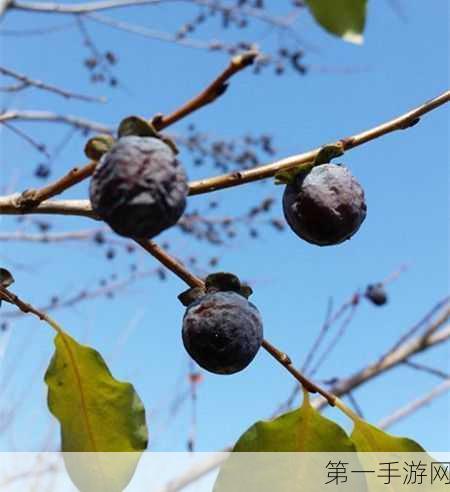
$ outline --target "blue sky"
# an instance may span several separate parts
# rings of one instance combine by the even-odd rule
[[[368,206],[367,219],[352,240],[336,247],[320,248],[307,244],[287,230],[280,234],[266,226],[257,241],[244,232],[223,248],[212,247],[171,229],[156,240],[171,242],[173,252],[181,256],[220,257],[220,269],[236,273],[253,284],[253,300],[263,315],[265,336],[301,365],[324,319],[329,297],[337,307],[357,289],[382,279],[404,263],[410,267],[389,289],[389,305],[380,309],[363,302],[344,337],[316,375],[320,379],[348,375],[376,358],[448,292],[448,108],[439,108],[409,130],[392,134],[348,152],[340,161],[346,164],[364,187]],[[444,2],[400,1],[406,18],[398,16],[385,0],[370,3],[364,45],[347,44],[321,31],[304,11],[297,22],[310,72],[305,78],[290,70],[280,78],[268,70],[257,77],[249,71],[236,76],[225,96],[169,130],[184,134],[189,122],[215,136],[233,138],[247,132],[273,134],[278,157],[291,155],[371,127],[412,108],[448,88],[448,5]],[[87,28],[102,52],[112,48],[118,55],[119,88],[90,84],[82,63],[88,55],[75,28],[39,36],[1,36],[2,64],[44,81],[93,95],[107,95],[107,105],[77,102],[32,89],[12,97],[3,95],[2,107],[49,110],[81,116],[112,125],[128,114],[151,115],[172,110],[189,98],[220,72],[227,62],[227,56],[149,40],[87,22]],[[115,377],[133,382],[147,407],[151,449],[159,451],[184,451],[191,421],[191,404],[187,400],[174,419],[167,416],[171,400],[188,388],[185,379],[189,359],[182,346],[180,333],[183,308],[175,298],[186,286],[171,275],[165,283],[144,277],[110,299],[100,298],[54,312],[54,317],[76,338],[97,348],[105,357]],[[46,408],[46,389],[42,378],[53,349],[51,329],[29,317],[14,320],[9,330],[0,336],[5,352],[0,361],[1,378],[0,409],[16,408],[14,422],[0,437],[0,450],[29,450],[58,445],[58,428]],[[144,271],[154,269],[156,261],[140,252],[129,255],[121,249],[112,261],[105,260],[105,250],[85,241],[59,244],[3,243],[0,250],[2,265],[12,270],[16,278],[15,291],[34,305],[44,305],[52,295],[70,296],[85,288],[94,288],[102,278],[127,278],[132,262]],[[198,393],[196,450],[212,451],[234,442],[254,421],[267,417],[286,398],[295,382],[262,350],[247,371],[226,378],[206,373]],[[405,368],[395,369],[354,392],[367,420],[374,423],[440,383],[438,378]],[[443,396],[390,430],[414,438],[431,451],[449,450],[448,396]],[[1,128],[2,189],[20,190],[42,184],[32,174],[42,156],[18,137]],[[189,199],[189,207],[204,210],[213,197],[221,203],[210,215],[241,215],[264,196],[277,199],[273,217],[281,217],[281,188],[267,181]],[[172,31],[198,12],[186,5],[168,5],[110,12],[116,18]],[[278,34],[257,23],[247,31],[222,32],[214,23],[193,34],[202,39],[243,36],[269,50],[278,44]],[[3,21],[0,30],[27,29],[72,22],[70,18],[12,12]],[[84,161],[82,138],[75,137],[65,147],[53,164],[53,177]],[[38,141],[45,141],[52,150],[69,130],[56,124],[29,123],[21,125]],[[85,218],[54,218],[52,232],[77,231],[98,226]],[[449,371],[449,347],[441,346],[414,359]],[[195,167],[186,150],[179,155],[191,179],[217,174],[213,167]],[[20,223],[13,217],[2,217],[2,231],[37,231],[30,219]],[[66,198],[87,198],[86,182],[64,193]],[[334,410],[326,413],[348,427],[349,423]],[[289,2],[279,2],[280,14]]]

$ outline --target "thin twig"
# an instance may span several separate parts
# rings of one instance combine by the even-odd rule
[[[46,149],[45,145],[36,141],[30,136],[26,133],[20,129],[9,123],[5,122],[1,122],[2,125],[7,128],[14,133],[24,140],[29,144],[36,150],[42,154],[48,159],[50,158],[50,155]]]
[[[433,347],[450,340],[450,324],[438,331],[434,331],[431,336],[425,334],[397,348],[395,352],[391,355],[390,359],[381,365],[377,362],[369,365],[348,378],[339,381],[331,387],[330,392],[337,396],[347,395],[351,391],[359,386],[372,380],[380,374],[390,370],[396,367],[409,357],[415,354]],[[228,456],[227,452],[231,450],[230,446],[224,448],[223,453],[219,453],[212,458],[197,464],[192,467],[175,479],[173,479],[160,489],[157,492],[178,492],[196,481],[222,464]],[[312,399],[311,404],[317,409],[322,409],[327,402],[321,397]],[[442,316],[429,328],[433,329],[436,326],[442,326],[446,321],[446,316]]]
[[[450,374],[435,368],[427,366],[423,364],[416,363],[409,360],[404,360],[403,364],[417,370],[425,372],[436,376],[441,378],[446,379],[450,378]]]
[[[263,179],[274,176],[277,172],[304,164],[306,165],[313,162],[318,153],[321,148],[317,148],[308,152],[289,157],[268,165],[260,166],[244,171],[231,173],[223,175],[192,182],[190,184],[190,195],[195,195],[235,186],[254,181]],[[447,91],[428,101],[416,108],[400,116],[380,125],[356,135],[344,138],[340,140],[344,146],[344,150],[346,151],[395,131],[408,128],[414,125],[418,122],[420,117],[442,105],[447,104],[450,100],[450,91]]]
[[[450,306],[447,306],[436,320],[428,326],[423,335],[417,337],[410,341],[405,342],[394,351],[389,351],[390,355],[367,366],[350,377],[336,382],[329,390],[335,395],[340,396],[346,394],[367,381],[374,378],[400,364],[411,356],[422,352],[432,346],[437,345],[446,341],[450,338],[450,324],[446,324],[444,328],[438,329],[447,322],[450,316]],[[312,401],[317,408],[323,408],[326,402],[322,399],[316,399]]]
[[[153,256],[161,263],[190,286],[193,287],[204,287],[203,280],[191,273],[187,268],[152,241],[148,240],[137,240],[136,242],[142,246],[145,250]],[[318,386],[313,382],[308,379],[293,366],[291,360],[287,354],[279,350],[266,340],[263,340],[262,347],[283,366],[309,391],[313,393],[318,393],[325,397],[329,404],[333,406],[335,403],[335,399],[333,395],[324,389]]]
[[[23,74],[17,72],[11,69],[4,67],[0,66],[0,74],[14,78],[22,83],[24,88],[31,86],[54,93],[63,97],[67,99],[76,99],[88,102],[97,102],[102,103],[106,102],[106,98],[102,97],[94,97],[81,94],[63,89],[56,86],[45,83],[39,80],[32,79]]]
[[[423,396],[416,399],[398,410],[391,415],[381,420],[377,425],[379,427],[384,429],[389,427],[413,413],[424,406],[430,404],[432,400],[442,395],[450,390],[450,378],[445,381],[434,388],[430,392]]]
[[[63,123],[78,128],[101,133],[112,133],[114,129],[101,123],[70,115],[64,115],[48,111],[32,110],[16,110],[12,109],[0,113],[0,122],[21,120],[22,121],[44,121],[58,123]]]
[[[189,101],[172,113],[166,116],[160,115],[153,118],[152,122],[157,130],[163,129],[176,122],[197,110],[213,102],[225,92],[228,86],[227,82],[231,77],[245,68],[252,64],[259,53],[256,51],[249,51],[232,58],[227,68],[205,89],[197,96]]]
[[[199,6],[209,7],[221,12],[229,12],[234,9],[248,16],[280,28],[289,28],[295,20],[295,16],[291,14],[281,17],[274,16],[267,13],[260,9],[254,8],[247,6],[237,6],[231,7],[222,5],[216,0],[102,0],[94,2],[78,3],[26,2],[28,1],[12,0],[10,7],[15,9],[42,13],[65,14],[83,14],[99,11],[145,5],[159,5],[162,3],[167,3],[184,2],[193,3]]]
[[[157,115],[151,121],[157,130],[163,129],[204,106],[213,102],[224,93],[227,87],[227,81],[235,74],[252,64],[258,53],[253,51],[249,51],[232,58],[227,68],[205,89],[197,96],[169,115]],[[73,168],[69,173],[43,188],[36,190],[28,190],[22,194],[21,198],[15,202],[20,208],[28,210],[35,207],[42,202],[57,195],[90,176],[95,170],[96,162],[91,162],[81,167]],[[10,110],[0,115],[0,122],[17,119],[32,120],[62,121],[76,127],[99,131],[103,133],[112,133],[112,128],[87,120],[70,116],[59,115],[47,112],[25,111],[16,111]]]

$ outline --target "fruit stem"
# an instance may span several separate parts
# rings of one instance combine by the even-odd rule
[[[170,255],[155,243],[149,240],[135,240],[140,245],[149,253],[176,275],[184,281],[191,287],[204,287],[204,281],[192,273],[178,261]],[[264,339],[262,342],[262,347],[290,372],[301,384],[306,390],[312,393],[319,393],[326,399],[331,406],[335,406],[336,397],[324,389],[318,386],[307,378],[294,367],[289,356],[275,347],[271,343]]]
[[[34,315],[51,326],[58,334],[64,332],[60,325],[46,314],[38,309],[27,303],[22,300],[16,295],[3,286],[0,286],[0,299],[15,305],[24,313],[30,313]]]
[[[294,367],[291,360],[287,354],[279,350],[266,340],[264,339],[262,343],[262,347],[290,372],[294,377],[296,379],[300,382],[304,389],[311,393],[319,393],[324,397],[331,406],[335,406],[336,404],[337,397],[320,387],[310,380]]]
[[[141,240],[139,239],[135,241],[167,268],[191,287],[204,287],[204,281],[192,273],[180,262],[167,253],[164,249],[159,246],[154,242],[150,240]]]

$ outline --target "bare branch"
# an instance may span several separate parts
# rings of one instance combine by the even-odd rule
[[[194,181],[189,184],[189,195],[195,195],[209,192],[271,177],[279,171],[289,169],[298,165],[312,162],[320,149],[318,148],[305,153],[289,157],[268,165],[260,166],[244,171],[236,172],[199,181]],[[397,130],[407,128],[416,123],[419,117],[450,101],[450,90],[442,94],[405,114],[376,127],[354,136],[342,139],[346,150],[353,148]],[[0,202],[0,214],[42,213],[58,213],[59,203],[66,214],[71,214],[65,206],[64,202],[44,202],[35,207],[30,207],[22,210],[16,200],[16,207],[9,197],[4,197]],[[54,196],[70,187],[72,182],[69,175],[73,174],[74,184],[91,175],[95,167],[95,163],[91,163],[80,169],[76,168],[53,185],[53,190],[50,196]],[[102,132],[111,133],[113,129],[97,123],[89,122],[68,116],[62,117],[67,119],[76,126],[84,126]],[[94,216],[88,200],[78,200],[78,207],[74,202],[71,209],[74,215]],[[52,121],[57,121],[57,116],[43,112],[32,112],[31,116],[35,116]],[[17,111],[0,114],[0,123],[4,119],[17,119],[21,113]],[[168,117],[172,120],[178,111]]]
[[[384,358],[367,366],[350,377],[339,381],[330,388],[330,392],[338,396],[344,395],[368,381],[402,363],[413,355],[422,352],[432,346],[437,345],[446,341],[450,338],[450,323],[437,331],[437,329],[447,322],[450,316],[450,305],[447,305],[438,319],[434,322],[430,324],[424,334],[410,341],[403,344]],[[323,408],[326,402],[322,398],[313,400],[313,404],[318,408]]]
[[[166,42],[173,43],[190,48],[206,50],[214,50],[214,46],[217,46],[217,41],[205,41],[183,37],[183,38],[176,37],[178,35],[142,26],[133,24],[104,15],[92,13],[93,14],[84,14],[85,18],[116,29],[156,40]],[[220,42],[220,45],[225,49],[229,46],[225,43]]]
[[[228,86],[227,81],[235,74],[252,64],[258,55],[258,51],[248,51],[232,58],[227,68],[205,89],[197,96],[172,113],[166,116],[159,115],[152,119],[152,123],[158,131],[163,129],[176,122],[197,110],[213,102],[225,92]]]
[[[99,11],[146,5],[159,5],[163,3],[189,3],[201,6],[213,8],[217,11],[226,12],[238,11],[247,16],[255,18],[261,21],[278,27],[285,28],[290,27],[296,19],[296,15],[290,14],[283,17],[278,17],[267,13],[259,9],[246,6],[225,6],[214,0],[105,0],[75,4],[66,4],[47,2],[30,2],[18,0],[12,0],[8,8],[39,13],[68,14],[85,14]]]
[[[46,158],[50,159],[50,156],[46,149],[45,145],[36,141],[30,136],[26,133],[20,129],[16,128],[15,126],[11,124],[6,122],[2,122],[1,124],[17,135],[31,145],[34,149],[43,154]]]
[[[77,240],[89,240],[94,238],[98,232],[103,231],[101,227],[96,229],[92,229],[68,232],[60,233],[39,233],[31,234],[17,231],[10,233],[0,233],[0,242],[12,242],[21,241],[38,243],[61,242]]]
[[[0,197],[0,214],[7,215],[36,214],[67,215],[87,217],[93,219],[97,219],[93,211],[89,200],[71,200],[45,201],[34,207],[25,209],[21,207],[20,202],[22,194],[17,193],[3,197]]]
[[[47,111],[31,110],[16,110],[8,110],[0,113],[0,122],[20,120],[23,121],[43,121],[67,124],[77,128],[103,133],[113,133],[114,129],[101,123],[74,116],[59,114]]]
[[[7,76],[12,77],[21,82],[23,88],[31,86],[44,90],[52,92],[61,96],[67,99],[77,99],[82,100],[88,102],[98,102],[103,103],[107,100],[103,97],[94,97],[81,94],[65,90],[53,85],[47,84],[41,81],[32,79],[23,74],[21,74],[5,67],[0,66],[0,74]]]
[[[308,152],[289,157],[268,165],[260,166],[241,172],[236,172],[192,182],[190,184],[190,195],[195,195],[235,186],[250,182],[259,180],[274,176],[277,172],[313,162],[318,153],[321,148],[317,148]],[[410,111],[398,117],[378,126],[353,136],[344,138],[339,141],[343,143],[345,152],[346,151],[383,136],[394,131],[408,128],[414,125],[418,122],[420,117],[442,105],[447,104],[450,100],[450,91],[446,91],[433,99]]]
[[[417,370],[425,372],[444,379],[450,378],[450,374],[438,369],[414,362],[413,362],[409,360],[404,360],[403,364]]]
[[[431,401],[450,390],[450,378],[445,381],[431,390],[430,392],[423,396],[416,399],[398,410],[391,415],[381,420],[377,425],[379,427],[384,429],[389,427],[427,405],[431,403]]]

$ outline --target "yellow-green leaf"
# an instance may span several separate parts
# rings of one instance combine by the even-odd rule
[[[397,437],[387,433],[376,427],[362,420],[355,421],[353,432],[351,435],[351,439],[354,443],[358,451],[363,452],[424,452],[425,450],[416,442],[411,439],[403,437]]]
[[[309,402],[306,394],[302,406],[271,421],[260,421],[249,428],[239,439],[230,456],[221,469],[214,487],[214,492],[225,492],[231,490],[235,492],[278,491],[289,492],[309,490],[316,490],[316,486],[323,486],[325,476],[323,463],[316,452],[336,453],[340,456],[347,452],[355,453],[355,447],[343,429],[337,424],[322,416]],[[365,491],[365,482],[363,477],[357,477],[360,492]]]
[[[363,34],[366,18],[367,0],[306,0],[306,3],[317,22],[327,31],[342,38],[347,41],[359,44],[363,41]]]
[[[110,135],[102,134],[89,139],[85,146],[84,151],[87,157],[94,161],[98,161],[106,152],[108,152],[115,142],[114,138]]]
[[[343,429],[337,424],[321,415],[310,403],[309,398],[305,397],[302,406],[298,409],[284,414],[274,420],[268,421],[259,421],[251,427],[243,434],[234,447],[233,452],[253,452],[257,451],[274,452],[350,452],[355,451],[355,447]]]
[[[351,437],[359,453],[359,459],[364,469],[375,469],[377,474],[367,474],[366,479],[370,492],[406,492],[420,489],[420,482],[426,487],[430,482],[431,463],[433,460],[417,442],[409,438],[394,436],[362,420],[354,420],[354,427]],[[438,492],[443,491],[443,484],[435,483],[432,489]],[[419,477],[421,468],[425,473],[420,481]],[[388,480],[386,475],[392,475]],[[384,478],[379,477],[384,474]],[[387,471],[390,467],[391,471]]]
[[[96,453],[92,459],[83,459],[83,455],[65,460],[71,478],[81,491],[121,491],[127,485],[133,474],[141,452],[147,447],[148,436],[144,408],[138,395],[131,384],[117,381],[112,375],[101,355],[91,348],[80,344],[62,330],[55,338],[55,351],[45,376],[45,381],[48,387],[48,405],[51,412],[60,421],[62,451],[70,454],[64,456],[70,457],[72,453]],[[115,462],[104,460],[100,452],[112,452],[131,453],[128,458]]]

